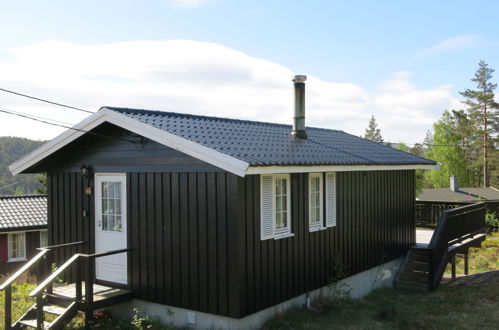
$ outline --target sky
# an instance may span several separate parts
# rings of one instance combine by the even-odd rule
[[[292,123],[292,75],[307,74],[306,125],[339,129],[355,135],[363,134],[371,115],[375,115],[385,141],[412,143],[420,142],[445,109],[463,109],[459,91],[475,87],[470,81],[481,59],[494,68],[499,68],[499,24],[495,15],[499,10],[499,2],[491,1],[269,1],[200,0],[116,1],[0,1],[0,87],[93,111],[107,105],[286,123]],[[88,114],[46,104],[0,92],[0,108],[26,113],[72,125],[84,119]],[[50,139],[61,133],[64,129],[0,113],[0,136],[20,136],[35,139]]]

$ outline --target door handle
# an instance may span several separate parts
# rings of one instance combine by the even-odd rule
[[[101,226],[102,221],[100,219],[98,222],[98,227],[102,227]]]

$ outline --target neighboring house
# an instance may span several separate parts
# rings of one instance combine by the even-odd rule
[[[28,196],[18,196],[0,197],[0,275],[11,273],[16,270],[28,259],[36,253],[36,248],[47,245],[47,196],[43,195],[32,195]]]
[[[120,308],[131,310],[134,305],[149,314],[166,313],[167,309],[154,304],[166,305],[175,312],[176,323],[195,323],[200,327],[244,327],[257,324],[270,314],[255,313],[326,286],[340,265],[347,274],[360,276],[353,289],[370,290],[379,273],[384,280],[393,277],[393,272],[383,271],[365,272],[403,256],[408,247],[415,244],[415,169],[435,169],[435,162],[419,157],[336,130],[304,126],[304,78],[298,75],[295,82],[295,126],[166,112],[106,107],[9,167],[13,174],[47,172],[48,187],[49,241],[51,245],[85,240],[84,252],[100,252],[132,247],[133,252],[96,259],[96,279],[102,283],[129,288],[136,299]],[[56,259],[60,265],[72,255],[59,253]]]
[[[421,193],[418,195],[417,200],[422,201],[431,201],[454,202],[469,202],[488,200],[499,200],[499,190],[495,188],[491,187],[474,188],[462,187],[459,186],[459,179],[456,177],[450,177],[450,188],[428,188],[422,189]]]

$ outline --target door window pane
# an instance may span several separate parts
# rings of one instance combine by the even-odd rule
[[[102,230],[110,231],[114,231],[121,232],[122,230],[121,212],[122,202],[121,196],[122,182],[102,182],[102,199],[101,203],[102,207]]]

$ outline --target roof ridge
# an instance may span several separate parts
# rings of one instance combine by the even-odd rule
[[[32,198],[47,197],[47,195],[45,194],[32,194],[28,195],[12,195],[0,196],[0,199],[13,199],[28,198]]]
[[[293,126],[290,124],[285,124],[262,121],[253,120],[245,119],[239,119],[223,117],[212,116],[182,113],[168,111],[154,110],[132,108],[120,107],[104,106],[100,109],[108,109],[114,111],[122,111],[132,113],[146,112],[152,114],[162,115],[164,116],[168,115],[180,117],[201,119],[208,120],[214,120],[226,122],[247,123],[245,124],[263,125],[272,126],[287,127],[291,128]],[[311,129],[330,131],[343,132],[343,131],[335,129],[318,127],[310,126],[306,126],[306,128]]]

